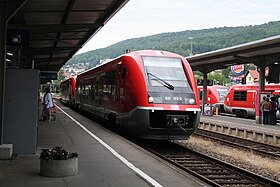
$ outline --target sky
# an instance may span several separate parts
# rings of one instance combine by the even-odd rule
[[[128,39],[135,38],[168,32],[176,32],[188,30],[196,30],[228,26],[236,27],[237,26],[258,25],[272,21],[280,21],[280,0],[130,0],[111,20],[108,21],[102,29],[89,40],[77,54],[83,53],[88,51],[106,47],[121,41]]]

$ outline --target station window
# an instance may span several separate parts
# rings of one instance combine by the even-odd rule
[[[246,101],[247,99],[247,91],[234,91],[234,96],[233,100],[238,101]]]

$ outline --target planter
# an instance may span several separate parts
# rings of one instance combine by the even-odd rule
[[[77,175],[78,173],[78,157],[74,157],[66,160],[50,160],[40,159],[40,175],[50,177],[63,177]]]

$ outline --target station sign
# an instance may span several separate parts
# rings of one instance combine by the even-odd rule
[[[52,80],[57,80],[57,72],[55,71],[40,71],[40,79],[43,80],[49,81]]]

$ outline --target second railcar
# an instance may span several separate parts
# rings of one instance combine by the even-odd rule
[[[218,103],[223,103],[224,101],[224,99],[229,89],[228,87],[219,85],[214,85],[212,86],[207,86],[207,96],[206,103],[209,104],[214,105]],[[198,90],[200,102],[200,104],[202,104],[203,86],[198,86]]]
[[[224,107],[226,112],[232,114],[234,114],[239,117],[243,117],[248,118],[248,117],[255,118],[255,111],[256,93],[258,89],[259,91],[259,85],[255,84],[253,85],[233,85],[230,89],[225,98],[224,103]],[[278,84],[266,84],[265,87],[265,91],[269,91],[273,93],[277,99],[277,102],[280,94],[280,85]],[[277,118],[280,119],[279,110],[277,113]]]
[[[123,131],[140,138],[155,139],[185,139],[195,132],[198,126],[200,119],[200,109],[196,82],[189,64],[183,57],[176,54],[164,51],[148,50],[143,51],[138,51],[125,54],[111,61],[78,75],[76,89],[76,101],[80,110],[85,111],[106,119]]]
[[[216,111],[216,108],[218,108],[218,112],[224,112],[224,99],[226,95],[229,90],[229,88],[225,86],[219,85],[214,85],[212,86],[207,86],[206,104],[209,104],[213,106],[213,111]],[[202,105],[203,90],[203,86],[198,86],[198,92],[200,101],[200,105]]]
[[[65,103],[69,105],[74,106],[76,102],[75,101],[75,95],[76,83],[76,79],[73,77],[70,78],[65,80],[61,82],[60,86],[61,98],[60,97],[61,102]]]

